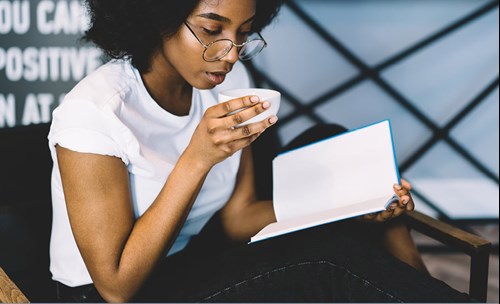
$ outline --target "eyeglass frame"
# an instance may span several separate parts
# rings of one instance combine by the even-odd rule
[[[213,41],[207,45],[203,42],[189,25],[185,20],[184,23],[189,30],[198,41],[204,48],[204,50],[202,54],[202,59],[207,62],[215,62],[220,60],[229,54],[234,47],[241,48],[251,42],[260,40],[264,42],[264,46],[262,48],[257,54],[250,58],[246,59],[241,59],[238,51],[238,57],[239,59],[244,61],[249,60],[254,58],[262,52],[267,46],[268,45],[266,41],[259,32],[255,33],[261,38],[259,39],[255,39],[249,40],[245,42],[240,45],[236,44],[230,39],[226,38],[220,39]],[[231,48],[229,48],[225,54],[213,60],[208,60],[204,57],[209,47],[216,43],[221,41],[228,41],[232,44]]]

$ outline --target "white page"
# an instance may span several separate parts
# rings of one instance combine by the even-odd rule
[[[399,179],[389,121],[384,121],[379,123],[362,128],[295,150],[279,155],[273,162],[273,177],[274,187],[273,202],[275,212],[278,222],[318,213],[357,203],[364,202],[383,197],[387,198],[383,205],[394,195],[393,184],[398,183]]]
[[[267,226],[251,239],[251,243],[272,237],[304,229],[324,224],[357,216],[368,213],[373,213],[381,211],[385,209],[385,204],[387,199],[385,196],[364,202],[337,208],[312,214],[308,214],[297,218],[276,222]]]

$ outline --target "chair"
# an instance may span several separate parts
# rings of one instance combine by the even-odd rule
[[[464,231],[444,222],[439,221],[420,212],[415,211],[406,215],[407,225],[411,228],[436,240],[452,248],[460,251],[470,256],[471,260],[469,279],[469,295],[473,298],[481,302],[487,302],[488,282],[489,258],[492,247],[491,242],[471,233]]]
[[[5,303],[30,303],[26,297],[22,292],[10,279],[6,274],[0,266],[0,302]]]
[[[43,124],[7,129],[0,129],[0,156],[2,160],[0,175],[0,266],[24,293],[28,299],[38,302],[55,302],[55,287],[49,271],[49,244],[52,215],[50,187],[50,180],[52,164],[47,139],[49,124]],[[1,286],[0,294],[9,296],[8,289],[2,289],[10,284]],[[6,277],[2,277],[2,282],[7,282]],[[21,299],[13,297],[12,301]],[[0,297],[2,301],[6,298]]]
[[[50,279],[48,249],[52,216],[50,190],[50,180],[52,164],[47,144],[47,136],[50,124],[42,124],[8,129],[0,129],[0,156],[4,160],[0,174],[0,249],[0,302],[26,302],[30,299],[35,302],[57,302],[55,285]],[[471,256],[472,260],[470,275],[470,295],[477,300],[485,302],[487,293],[488,266],[491,243],[467,232],[417,212],[412,212],[406,219],[409,226],[453,248],[458,249]],[[274,131],[265,133],[254,145],[254,158],[258,160],[255,170],[258,197],[264,198],[272,193],[271,163],[274,155],[268,151],[279,151],[277,135]]]

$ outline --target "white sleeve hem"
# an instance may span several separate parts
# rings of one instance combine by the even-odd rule
[[[96,131],[82,128],[66,128],[68,129],[60,130],[51,135],[49,139],[49,145],[54,146],[59,145],[70,150],[81,153],[88,153],[116,157],[121,159],[125,165],[129,165],[129,158],[118,149],[118,145],[114,141],[104,134]]]

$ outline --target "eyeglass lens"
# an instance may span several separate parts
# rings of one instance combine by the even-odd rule
[[[248,42],[245,46],[244,46],[240,49],[239,54],[240,59],[243,60],[249,60],[256,56],[264,49],[265,45],[264,41],[260,40],[256,40]]]
[[[229,40],[220,40],[213,43],[206,48],[204,55],[204,59],[208,61],[215,61],[220,59],[227,55],[233,46],[232,42]],[[239,56],[240,60],[248,60],[256,56],[262,51],[265,46],[265,42],[260,39],[252,40],[248,42],[242,47],[239,50]]]

